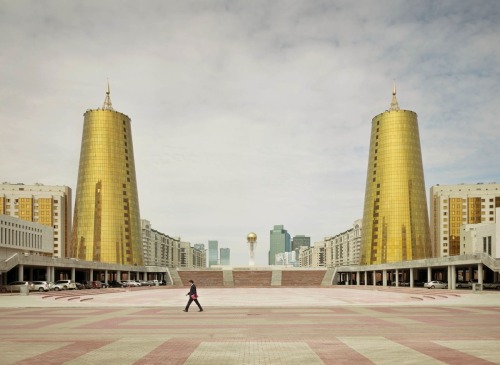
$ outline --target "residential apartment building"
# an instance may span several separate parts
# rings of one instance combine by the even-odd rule
[[[460,255],[471,254],[484,253],[496,259],[500,258],[500,219],[493,223],[492,222],[473,224],[466,224],[461,226],[461,230],[460,237],[461,237],[460,250]],[[496,215],[500,214],[500,208],[496,208]]]
[[[496,208],[500,207],[500,184],[494,183],[483,184],[482,182],[475,184],[439,185],[431,187],[430,192],[431,199],[430,203],[431,207],[430,214],[431,237],[433,252],[435,257],[445,257],[449,256],[460,255],[462,251],[461,242],[461,229],[462,225],[467,225],[483,223],[496,223]]]
[[[144,260],[145,265],[169,267],[174,268],[180,265],[179,259],[180,239],[171,237],[152,228],[151,223],[146,219],[141,220],[142,232],[142,241]]]
[[[325,238],[326,248],[326,266],[330,267],[359,265],[360,261],[361,249],[362,221],[363,220],[359,219],[353,223],[353,227],[350,229],[334,236]]]
[[[325,240],[320,242],[316,242],[312,247],[308,248],[304,246],[300,247],[299,252],[299,267],[326,267],[326,244]]]
[[[204,268],[207,266],[205,265],[206,259],[205,252],[190,246],[192,245],[188,242],[180,242],[179,247],[179,267],[184,268]]]
[[[18,218],[22,220],[40,224],[51,228],[53,232],[53,256],[61,258],[68,257],[70,253],[71,227],[72,193],[70,188],[66,186],[52,186],[40,184],[26,185],[21,183],[17,184],[12,184],[4,182],[0,186],[0,214]]]

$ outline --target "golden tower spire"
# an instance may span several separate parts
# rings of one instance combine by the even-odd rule
[[[115,109],[113,109],[110,97],[110,90],[109,81],[108,79],[107,84],[106,95],[104,103],[102,109],[105,110],[109,110],[113,111]]]
[[[390,111],[395,111],[400,110],[396,96],[396,85],[394,81],[393,86],[392,99],[391,104],[389,110]]]

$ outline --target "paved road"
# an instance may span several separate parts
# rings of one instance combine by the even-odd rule
[[[299,288],[227,289],[223,288],[199,289],[200,299],[205,311],[200,313],[193,304],[189,313],[183,313],[187,289],[150,288],[139,290],[95,290],[41,294],[0,296],[0,364],[160,364],[429,364],[500,364],[500,293],[440,290],[373,288],[338,288]]]

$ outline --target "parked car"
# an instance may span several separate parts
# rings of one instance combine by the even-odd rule
[[[109,283],[107,283],[103,281],[99,282],[101,283],[101,288],[108,288],[110,287]]]
[[[79,282],[81,283],[75,283],[77,284],[77,288],[79,289],[81,288],[78,288],[78,284],[80,284],[82,286],[81,289],[92,289],[92,282],[90,281],[85,280],[83,281]]]
[[[116,287],[120,288],[127,287],[125,286],[127,285],[122,282],[114,280],[108,282],[109,286],[109,287],[113,287],[117,288]]]
[[[125,286],[130,287],[137,287],[141,285],[137,282],[133,280],[125,280],[121,283],[125,284]]]
[[[46,292],[50,290],[49,282],[45,281],[33,281],[34,289],[36,291],[42,292]]]
[[[424,287],[430,289],[444,289],[448,288],[448,284],[444,282],[440,281],[429,281],[424,284]]]
[[[102,287],[102,283],[99,281],[91,281],[85,280],[80,283],[84,285],[85,289],[99,289]]]
[[[34,290],[34,286],[32,282],[28,281],[15,281],[1,287],[0,291],[4,293],[9,292],[19,292],[21,291],[20,287],[23,286],[28,286],[28,291],[32,291]]]
[[[469,281],[470,282],[457,282],[456,284],[456,288],[472,288],[472,285],[473,283]]]
[[[77,289],[77,285],[76,284],[73,280],[58,280],[60,281],[56,281],[55,284],[54,290],[58,291],[61,290],[75,290]]]
[[[484,283],[483,286],[486,289],[491,289],[500,290],[500,283]]]
[[[409,282],[407,282],[399,281],[398,286],[402,287],[405,286],[409,286]],[[394,280],[392,283],[392,286],[396,286],[396,282]]]
[[[101,282],[95,280],[90,282],[92,289],[101,289],[103,286]]]

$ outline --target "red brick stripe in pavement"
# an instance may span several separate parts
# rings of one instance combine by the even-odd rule
[[[161,345],[133,365],[182,365],[199,345],[201,340],[193,340],[171,339]]]
[[[392,339],[391,340],[413,349],[430,357],[450,365],[462,365],[466,364],[477,365],[491,365],[495,363],[481,359],[477,357],[469,355],[463,352],[452,349],[435,343],[431,341],[421,341]]]
[[[56,365],[63,364],[67,361],[69,361],[87,353],[100,348],[108,344],[113,341],[98,340],[100,341],[79,341],[48,352],[17,362],[16,365],[30,365],[34,364],[49,365]],[[40,340],[41,343],[50,341]],[[29,342],[37,342],[36,340],[32,340]]]

